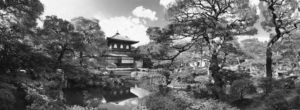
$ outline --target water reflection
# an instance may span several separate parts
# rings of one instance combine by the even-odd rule
[[[138,102],[139,98],[129,98],[131,99],[122,100],[124,101],[115,102],[111,102],[99,105],[100,108],[107,108],[109,110],[130,110],[137,106],[138,104]]]
[[[69,105],[75,105],[86,106],[93,102],[94,103],[100,103],[100,105],[96,105],[102,108],[106,108],[109,110],[130,110],[134,107],[137,106],[139,98],[145,97],[151,93],[144,89],[136,87],[110,90],[105,90],[101,88],[94,88],[82,89],[72,88],[66,89],[64,90],[64,94],[66,99],[66,103]]]

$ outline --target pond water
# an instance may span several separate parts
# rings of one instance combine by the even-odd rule
[[[87,100],[98,100],[99,104],[100,102],[101,104],[97,106],[101,108],[105,108],[108,110],[131,110],[132,108],[137,106],[138,104],[139,99],[144,97],[150,94],[151,93],[144,89],[136,87],[126,88],[116,89],[110,90],[106,90],[102,88],[90,88],[84,89],[72,88],[64,89],[64,95],[66,99],[66,103],[69,105],[75,105],[86,106],[87,104]]]

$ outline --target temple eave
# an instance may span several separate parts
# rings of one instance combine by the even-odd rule
[[[107,40],[111,40],[123,42],[127,42],[133,44],[135,44],[139,42],[139,41],[128,40],[120,39],[112,38],[108,37]]]

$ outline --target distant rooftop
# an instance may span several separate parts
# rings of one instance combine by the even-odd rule
[[[140,41],[135,41],[130,39],[128,36],[121,35],[117,32],[116,34],[111,37],[106,38],[109,39],[122,41],[125,41],[133,43],[137,43]]]

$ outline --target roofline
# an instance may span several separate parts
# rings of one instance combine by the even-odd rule
[[[133,44],[138,43],[140,41],[127,40],[116,39],[111,37],[107,37],[107,40],[113,40],[118,41],[129,42]]]

